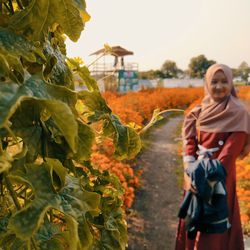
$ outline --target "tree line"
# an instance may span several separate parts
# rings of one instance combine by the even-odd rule
[[[180,69],[174,61],[170,60],[166,60],[163,64],[161,68],[161,69],[154,70],[144,71],[139,72],[139,78],[141,79],[145,79],[168,78],[183,78],[187,77],[194,78],[203,78],[207,69],[213,64],[217,62],[216,61],[207,59],[205,55],[202,54],[197,56],[190,59],[190,62],[188,66],[188,69],[184,70]],[[238,66],[240,67],[236,68],[232,68],[234,77],[239,79],[239,80],[244,82],[248,82],[248,78],[250,74],[250,68],[248,64],[244,61]]]

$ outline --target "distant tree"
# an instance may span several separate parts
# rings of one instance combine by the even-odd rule
[[[190,62],[188,68],[189,66],[189,76],[192,78],[203,78],[205,74],[207,69],[213,64],[217,62],[213,60],[209,60],[203,55],[199,55],[199,56],[191,58]]]
[[[239,72],[237,68],[232,68],[233,77],[236,78],[234,77],[239,77]]]
[[[155,74],[156,78],[164,78],[164,73],[160,70],[155,70]]]
[[[147,71],[140,71],[138,77],[140,79],[150,79],[148,80],[159,78],[164,78],[164,75],[161,70],[151,70]]]
[[[237,76],[240,76],[241,78],[244,82],[248,82],[248,78],[250,73],[250,68],[248,64],[244,61],[239,65],[239,66],[237,70]]]
[[[161,70],[165,78],[176,78],[178,74],[179,70],[175,62],[170,60],[166,60],[163,64],[161,68]]]
[[[138,78],[141,79],[154,79],[155,77],[155,75],[154,70],[150,70],[148,71],[140,71],[138,75]]]

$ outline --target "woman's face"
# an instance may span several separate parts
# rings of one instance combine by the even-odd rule
[[[211,80],[211,82],[208,87],[208,89],[210,93],[213,100],[217,102],[220,101],[222,101],[225,97],[229,95],[231,91],[231,85],[222,70],[217,70]]]

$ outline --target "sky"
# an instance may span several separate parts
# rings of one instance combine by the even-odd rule
[[[81,57],[86,64],[91,63],[96,57],[88,55],[101,48],[106,43],[112,46],[119,45],[134,52],[134,55],[126,56],[124,62],[135,62],[139,64],[139,70],[160,69],[165,60],[170,60],[175,61],[178,67],[184,70],[187,69],[191,58],[203,54],[210,60],[214,60],[220,63],[226,64],[236,69],[242,61],[246,61],[250,66],[250,0],[86,0],[87,10],[91,17],[90,21],[86,23],[85,28],[80,38],[76,43],[66,40],[67,52],[69,57]],[[113,61],[113,57],[107,56],[106,61]]]

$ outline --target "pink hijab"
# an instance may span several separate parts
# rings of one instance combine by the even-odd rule
[[[189,112],[184,121],[183,131],[183,135],[184,139],[196,136],[196,127],[201,131],[214,133],[219,132],[232,132],[241,131],[250,134],[250,118],[249,114],[242,103],[237,97],[235,89],[233,85],[233,79],[232,70],[228,66],[221,64],[214,64],[208,68],[205,77],[205,85],[204,87],[205,95],[200,105],[198,105]],[[220,70],[223,71],[228,80],[228,81],[231,86],[231,92],[224,100],[217,102],[212,99],[208,86],[210,85],[213,77],[215,73]]]

